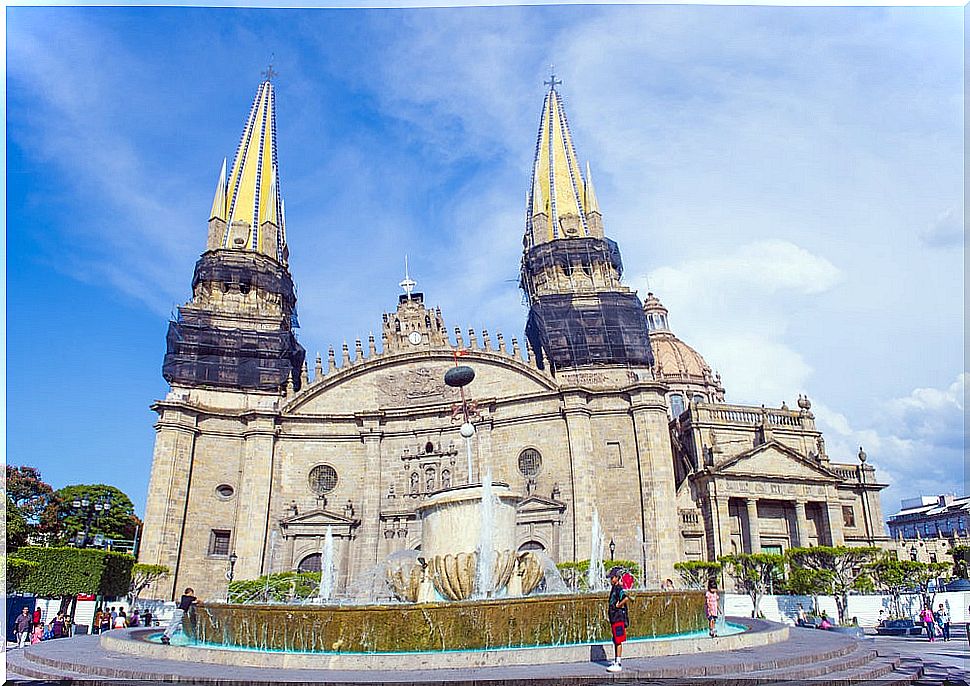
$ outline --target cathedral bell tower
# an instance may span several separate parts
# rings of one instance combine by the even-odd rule
[[[292,331],[296,324],[296,294],[288,268],[284,210],[277,163],[275,95],[270,70],[258,89],[230,169],[224,159],[210,214],[206,250],[196,264],[192,284],[193,300],[178,308],[178,315],[169,325],[162,376],[173,386],[190,387],[213,386],[232,390],[278,392],[286,388],[289,379],[298,390],[305,353]]]
[[[554,370],[599,365],[651,366],[653,361],[649,340],[647,322],[637,295],[621,283],[622,263],[617,243],[605,237],[601,213],[588,163],[583,176],[581,172],[561,97],[555,86],[562,83],[553,75],[549,81],[540,121],[530,189],[527,195],[526,221],[520,283],[531,308],[525,332],[541,368],[548,363]]]

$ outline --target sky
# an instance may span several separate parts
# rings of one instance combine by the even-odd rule
[[[852,463],[861,444],[884,483],[884,513],[897,512],[901,497],[968,491],[965,434],[963,139],[963,8],[827,8],[605,5],[381,10],[7,7],[7,462],[37,466],[50,484],[108,483],[123,489],[143,513],[154,437],[152,402],[168,392],[161,373],[167,323],[175,307],[189,299],[193,264],[205,247],[206,223],[222,160],[232,156],[261,76],[271,59],[276,72],[280,183],[286,203],[290,269],[298,288],[299,339],[311,355],[380,330],[381,314],[395,307],[405,254],[428,303],[441,306],[447,325],[521,337],[527,313],[517,286],[525,204],[539,116],[550,64],[555,66],[579,158],[591,163],[607,235],[620,243],[628,285],[656,293],[670,311],[670,327],[721,373],[729,402],[794,406],[800,392],[808,395],[832,460]]]

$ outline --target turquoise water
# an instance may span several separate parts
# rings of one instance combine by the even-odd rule
[[[171,645],[246,652],[262,652],[325,655],[388,655],[433,654],[445,652],[489,652],[507,650],[528,650],[538,648],[562,647],[593,645],[589,642],[551,645],[497,647],[481,649],[463,650],[459,649],[451,650],[400,652],[371,652],[367,653],[344,651],[303,651],[272,649],[266,649],[211,643],[195,642],[179,631],[171,640]],[[707,629],[690,632],[652,637],[630,638],[627,643],[651,642],[665,640],[677,640],[708,637]],[[727,622],[723,630],[719,630],[719,636],[735,635],[746,631],[746,626]],[[161,644],[162,631],[150,635],[145,640],[152,643]]]

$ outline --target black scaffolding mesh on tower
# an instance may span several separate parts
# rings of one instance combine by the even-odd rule
[[[255,323],[252,328],[226,327],[213,312],[193,307],[180,307],[176,318],[170,322],[166,339],[167,347],[163,365],[163,377],[171,384],[195,386],[204,385],[228,388],[279,391],[291,380],[298,391],[301,384],[300,373],[305,357],[305,352],[292,330],[295,314],[296,297],[292,280],[285,267],[265,256],[241,251],[214,251],[205,253],[197,263],[193,280],[193,291],[198,286],[246,296],[255,287],[265,298],[278,298],[283,317],[279,319],[279,328],[267,330]]]

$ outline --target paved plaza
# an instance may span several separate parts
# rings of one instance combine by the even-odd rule
[[[664,684],[762,684],[810,682],[815,683],[874,684],[970,685],[970,668],[965,627],[957,626],[949,643],[930,643],[919,637],[900,638],[872,637],[859,641],[837,634],[804,629],[792,629],[790,639],[781,643],[724,652],[624,660],[624,671],[613,676],[604,672],[610,649],[591,645],[590,660],[583,662],[490,668],[444,669],[406,671],[299,669],[268,669],[236,667],[124,655],[102,649],[97,635],[47,642],[24,650],[7,648],[8,680],[87,680],[300,683],[357,684],[546,684],[592,685],[616,682]]]

